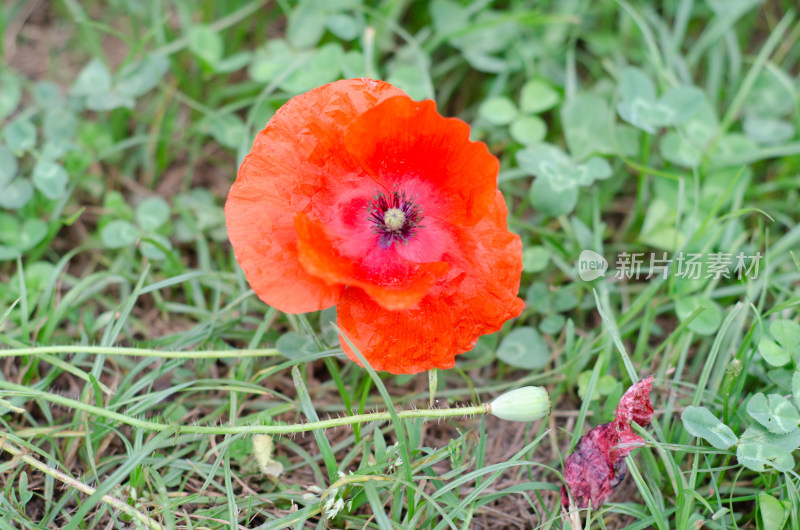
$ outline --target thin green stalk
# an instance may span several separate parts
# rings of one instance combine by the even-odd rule
[[[377,421],[386,421],[394,418],[429,418],[434,419],[482,414],[489,413],[488,404],[462,407],[458,408],[420,409],[400,411],[369,413],[298,424],[278,425],[223,425],[217,426],[177,425],[156,422],[137,418],[51,393],[0,380],[0,392],[6,396],[24,396],[48,401],[55,404],[83,411],[96,416],[107,418],[132,427],[155,432],[160,432],[169,429],[176,429],[176,434],[211,434],[215,435],[236,434],[263,434],[278,435],[332,428]]]
[[[0,358],[30,355],[55,354],[65,353],[72,354],[112,355],[146,357],[154,357],[168,359],[217,359],[251,357],[270,357],[279,356],[280,352],[275,349],[214,350],[202,351],[166,351],[151,349],[127,347],[114,347],[70,345],[62,346],[47,346],[23,348],[16,348],[0,350]]]
[[[94,494],[96,489],[66,474],[43,463],[21,448],[11,444],[6,438],[0,436],[0,448],[32,467],[88,495]],[[106,494],[101,497],[102,501],[110,505],[116,509],[139,521],[147,527],[156,530],[163,530],[163,526],[143,513],[139,511],[122,500]]]

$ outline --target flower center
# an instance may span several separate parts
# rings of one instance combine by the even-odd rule
[[[396,231],[401,230],[405,222],[405,215],[403,211],[397,208],[391,208],[385,212],[383,219],[384,224],[388,229],[392,231]]]
[[[378,242],[381,248],[389,248],[394,243],[407,243],[423,226],[419,224],[423,220],[422,210],[416,203],[413,198],[407,196],[405,192],[396,189],[388,194],[378,191],[367,206],[368,220],[372,225],[372,232],[378,236]]]

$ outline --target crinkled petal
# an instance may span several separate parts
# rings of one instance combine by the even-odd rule
[[[451,223],[469,226],[476,224],[488,210],[497,188],[498,161],[489,151],[484,143],[469,141],[469,126],[458,118],[443,118],[437,111],[433,101],[418,102],[406,97],[395,97],[387,99],[361,115],[348,127],[345,137],[345,145],[357,164],[361,167],[381,186],[391,190],[395,185],[419,195],[419,203],[425,206],[424,214],[442,218]]]
[[[326,230],[323,224],[313,221],[306,215],[298,214],[295,221],[295,227],[297,231],[300,262],[306,271],[333,284],[342,284],[363,289],[378,305],[391,310],[406,309],[418,303],[438,280],[446,274],[450,267],[447,262],[414,263],[403,258],[392,248],[385,249],[378,246],[374,235],[366,239],[342,239]]]
[[[624,478],[626,467],[624,458],[630,454],[635,448],[644,446],[644,439],[632,431],[631,422],[644,426],[651,422],[653,414],[653,407],[649,397],[653,375],[632,385],[621,398],[616,411],[615,420],[595,427],[580,439],[574,450],[565,461],[564,480],[577,504],[578,508],[586,508],[590,503],[595,508],[599,508],[607,499]],[[561,487],[562,505],[567,507],[569,503],[566,487]]]
[[[336,304],[345,287],[307,273],[299,263],[294,221],[296,213],[314,211],[316,195],[329,181],[362,174],[360,169],[353,167],[351,158],[338,155],[344,152],[343,133],[356,117],[385,99],[404,94],[400,90],[386,83],[365,79],[354,79],[336,82],[315,89],[292,99],[281,108],[257,136],[252,149],[240,167],[237,178],[229,193],[225,208],[228,232],[236,257],[250,284],[261,299],[279,310],[296,313],[318,310]]]
[[[477,225],[461,230],[457,242],[443,258],[452,265],[448,272],[417,305],[402,311],[391,311],[382,307],[360,288],[347,288],[338,306],[338,325],[375,369],[398,373],[415,373],[433,368],[449,368],[454,365],[455,355],[471,350],[480,336],[500,329],[505,321],[520,314],[525,305],[517,296],[521,271],[521,243],[519,237],[509,232],[506,225],[506,207],[501,193],[496,190],[494,199],[485,217]],[[343,339],[343,348],[350,358],[358,360]]]
[[[619,430],[633,421],[642,426],[649,425],[652,420],[654,409],[649,397],[653,380],[653,375],[639,381],[630,387],[621,398],[616,411],[615,419]]]

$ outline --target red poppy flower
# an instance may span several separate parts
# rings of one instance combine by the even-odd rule
[[[522,265],[520,238],[507,230],[505,202],[496,185],[499,164],[483,143],[469,141],[469,127],[461,120],[439,116],[432,101],[417,102],[386,82],[354,78],[329,84],[293,98],[283,106],[260,132],[240,168],[225,207],[229,235],[238,261],[252,287],[263,301],[284,312],[297,313],[319,310],[338,303],[338,324],[375,369],[398,373],[414,373],[432,368],[452,368],[456,354],[471,350],[480,335],[497,331],[507,319],[517,316],[525,305],[517,296]],[[343,339],[342,346],[350,359],[356,359]]]

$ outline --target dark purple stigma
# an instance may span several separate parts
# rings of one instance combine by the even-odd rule
[[[405,192],[395,190],[388,194],[378,191],[367,206],[368,218],[372,225],[372,232],[378,236],[378,243],[381,248],[390,248],[393,243],[406,243],[424,226],[419,224],[423,220],[422,210],[415,202],[413,198],[407,196]]]

